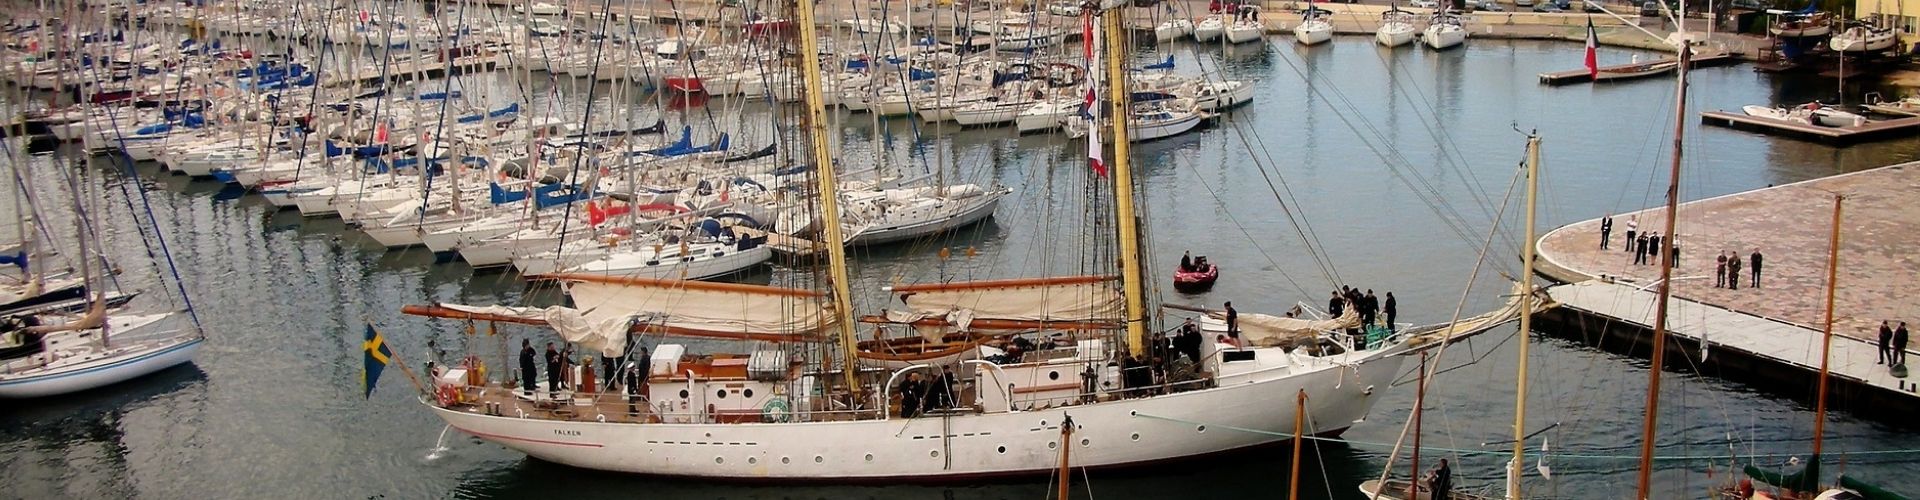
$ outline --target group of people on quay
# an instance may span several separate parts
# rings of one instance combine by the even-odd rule
[[[1744,257],[1738,252],[1730,250],[1719,253],[1716,257],[1716,278],[1715,287],[1736,290],[1740,288],[1742,279],[1747,279],[1750,288],[1760,288],[1765,256],[1756,248]],[[1629,219],[1626,224],[1623,242],[1626,251],[1633,252],[1633,265],[1657,265],[1659,260],[1658,253],[1664,243],[1670,246],[1668,264],[1678,269],[1680,258],[1680,245],[1671,236],[1652,231],[1642,232],[1638,230],[1637,219]],[[1601,219],[1600,230],[1600,249],[1611,249],[1610,243],[1613,226],[1613,220],[1610,214]],[[1743,267],[1749,272],[1745,275],[1741,274]]]
[[[1898,322],[1897,328],[1890,327],[1889,321],[1884,320],[1879,328],[1878,345],[1879,359],[1876,364],[1895,366],[1904,366],[1906,358],[1906,351],[1909,339],[1909,331],[1904,321]]]

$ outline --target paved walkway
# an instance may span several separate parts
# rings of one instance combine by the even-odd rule
[[[1678,229],[1681,257],[1673,292],[1681,298],[1820,330],[1824,319],[1825,274],[1833,194],[1846,194],[1839,265],[1835,333],[1874,342],[1881,320],[1908,321],[1910,331],[1920,329],[1920,254],[1920,161],[1686,203],[1681,206]],[[1620,277],[1649,284],[1659,276],[1656,266],[1635,266],[1621,243],[1628,222],[1637,216],[1641,230],[1659,230],[1664,217],[1664,208],[1614,216],[1613,250],[1599,250],[1598,219],[1568,225],[1548,233],[1538,244],[1544,273],[1564,281],[1582,281],[1603,275]],[[1744,259],[1757,248],[1765,255],[1761,289],[1751,288],[1744,278],[1740,290],[1715,288],[1715,252],[1734,249],[1743,257],[1742,275],[1750,274]]]

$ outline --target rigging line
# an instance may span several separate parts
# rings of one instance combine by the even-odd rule
[[[1380,147],[1374,141],[1378,136],[1371,138],[1360,133],[1359,129],[1344,112],[1334,109],[1334,114],[1350,131],[1354,133],[1369,150],[1386,163],[1390,174],[1408,185],[1419,199],[1440,217],[1440,221],[1464,241],[1472,241],[1462,224],[1466,221],[1457,211],[1451,209],[1433,186],[1421,179],[1421,184],[1428,189],[1424,192],[1403,174],[1393,162],[1396,158],[1405,163],[1404,158],[1398,156],[1397,152],[1391,155],[1382,152]],[[1310,84],[1313,79],[1292,60],[1283,55],[1281,59],[1299,76]],[[1310,95],[1320,94],[1318,87],[1308,84],[1307,89]]]
[[[580,167],[587,157],[586,146],[587,140],[583,139],[575,143],[575,156],[569,177],[575,184],[575,195],[582,193],[592,193],[597,187],[599,179],[597,175],[591,180],[583,182],[580,177]],[[598,86],[598,75],[607,37],[604,33],[611,16],[602,16],[600,30],[603,34],[595,42],[588,86],[584,102],[592,103],[594,91]],[[568,229],[572,222],[573,208],[577,203],[571,201],[564,206],[557,235],[555,254],[561,254],[565,247]],[[583,112],[580,129],[584,131],[590,130],[594,106],[589,104]],[[607,12],[611,5],[611,0],[603,0],[601,12]],[[537,207],[539,199],[530,200],[531,204]]]
[[[184,281],[180,274],[165,237],[153,212],[150,197],[144,184],[138,184],[136,191],[140,194],[142,206],[147,214],[148,222],[153,225],[153,235],[169,272],[173,276],[176,290],[180,293],[182,304],[197,332],[204,336],[203,326],[187,292]],[[125,135],[120,131],[119,120],[108,120],[112,128],[119,155],[125,162],[127,175],[137,183],[139,183],[139,174],[135,168],[134,161],[126,148]],[[139,217],[135,214],[136,224]]]
[[[1303,296],[1311,296],[1272,256],[1260,243],[1260,239],[1253,237],[1249,231],[1230,210],[1222,210],[1228,221],[1250,241],[1251,245],[1276,271],[1284,280]],[[1198,166],[1189,163],[1189,170],[1194,173],[1195,177],[1212,198],[1222,207],[1226,205],[1225,201],[1199,171]],[[1330,274],[1328,279],[1333,279]],[[1283,209],[1286,204],[1282,203]]]
[[[1284,177],[1263,139],[1256,133],[1249,139],[1242,123],[1228,119],[1226,121],[1234,131],[1244,147],[1250,151],[1257,146],[1267,161],[1263,162],[1257,157],[1251,158],[1286,216],[1308,252],[1314,259],[1320,270],[1333,286],[1339,286],[1341,282],[1336,268],[1312,227],[1310,221],[1302,214],[1296,214],[1294,208],[1300,204]],[[1280,185],[1286,192],[1284,199],[1267,171],[1268,165],[1273,165],[1273,176],[1281,177]],[[1224,81],[1226,69],[1215,62],[1216,71]],[[1205,73],[1205,61],[1196,54],[1196,64]],[[1294,286],[1304,295],[1309,295],[1296,282]],[[1255,239],[1255,248],[1260,249]],[[1281,267],[1274,264],[1277,269]]]
[[[1526,178],[1528,169],[1517,169],[1512,176],[1504,199],[1495,215],[1494,227],[1490,228],[1464,288],[1445,332],[1450,338],[1452,329],[1458,325],[1469,296],[1478,278],[1479,273],[1493,247],[1498,227],[1522,178]],[[1388,456],[1388,467],[1383,467],[1379,479],[1384,484],[1391,470],[1390,466],[1396,458],[1407,436],[1413,429],[1413,418],[1405,422]],[[1437,361],[1431,369],[1425,367],[1423,362],[1423,369],[1427,370],[1427,374],[1420,383],[1422,390],[1430,387],[1433,379],[1432,372],[1440,367]],[[1450,343],[1443,337],[1435,354],[1436,359],[1441,359]],[[1531,308],[1531,301],[1523,301],[1521,305]],[[1531,294],[1533,290],[1521,290],[1520,293]],[[1530,314],[1531,310],[1523,310],[1519,314]],[[1531,333],[1522,331],[1517,335],[1528,335]],[[1534,140],[1529,136],[1530,143]]]
[[[1414,94],[1419,100],[1419,105],[1413,108],[1417,121],[1441,150],[1442,166],[1450,168],[1470,182],[1463,183],[1468,189],[1469,196],[1473,198],[1485,214],[1489,209],[1488,204],[1490,200],[1483,184],[1479,181],[1471,168],[1472,163],[1465,158],[1460,148],[1446,132],[1444,127],[1436,129],[1435,125],[1439,123],[1439,117],[1433,103],[1418,85],[1411,85]],[[1406,66],[1397,62],[1388,62],[1385,55],[1379,55],[1380,59],[1390,68]],[[1402,86],[1398,80],[1389,78],[1389,87],[1405,90],[1409,86]],[[1424,109],[1434,111],[1424,116],[1420,112]],[[1431,116],[1433,120],[1430,124],[1426,116]]]
[[[1340,438],[1316,436],[1310,433],[1298,436],[1286,432],[1270,431],[1202,421],[1197,421],[1137,412],[1133,412],[1130,416],[1190,425],[1202,425],[1255,434],[1290,439],[1305,439],[1311,441],[1334,442],[1366,448],[1388,448],[1390,443],[1349,440]],[[1597,453],[1577,453],[1553,452],[1530,448],[1530,456],[1544,456],[1550,458],[1577,460],[1636,461],[1642,457],[1636,455],[1616,455]],[[1827,453],[1823,455],[1850,457],[1908,456],[1920,456],[1920,449],[1882,449]],[[1482,450],[1455,448],[1422,447],[1425,449],[1470,456],[1511,456],[1511,450]],[[1653,460],[1673,462],[1709,461],[1727,458],[1722,455],[1655,455]],[[1778,453],[1744,455],[1745,458],[1782,458],[1800,456],[1795,454]]]

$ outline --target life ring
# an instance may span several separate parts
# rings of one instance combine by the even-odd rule
[[[785,397],[774,397],[767,400],[762,409],[762,418],[764,422],[771,423],[784,423],[789,421],[792,415],[791,406]]]
[[[437,386],[435,393],[436,399],[442,407],[450,406],[458,402],[460,398],[459,390],[451,384]]]

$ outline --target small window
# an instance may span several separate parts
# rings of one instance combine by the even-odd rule
[[[685,389],[681,389],[678,394],[681,399],[686,399],[690,397],[689,391]]]
[[[717,397],[724,400],[727,396],[727,392],[725,389],[717,390]]]
[[[747,398],[752,398],[754,393],[752,389],[748,388],[743,391],[743,396]]]

